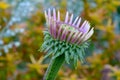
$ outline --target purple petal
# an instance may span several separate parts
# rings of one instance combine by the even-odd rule
[[[82,34],[82,32],[79,32],[74,42],[74,43],[78,43],[77,42]]]
[[[44,11],[45,17],[47,23],[48,25],[48,17],[46,16],[48,16],[46,11]]]
[[[80,32],[82,28],[83,30],[83,28],[87,22],[88,21],[84,21],[84,22],[80,28],[79,27]]]
[[[52,24],[50,24],[50,33],[52,36]]]
[[[55,21],[56,19],[56,12],[54,8],[53,10],[53,15]]]
[[[76,32],[72,37],[72,38],[71,42],[74,43],[77,38],[78,32]]]
[[[63,40],[66,30],[66,26],[63,30],[61,37],[61,40]]]
[[[69,22],[70,26],[72,24],[73,16],[73,14],[72,14]]]
[[[81,20],[81,19],[80,17],[76,26],[78,28],[80,24]]]
[[[75,32],[71,32],[70,30],[70,33],[67,39],[68,43],[69,42],[71,38],[74,33]]]
[[[91,37],[94,32],[94,28],[92,28],[86,35],[83,40],[84,41],[85,41]]]
[[[63,38],[60,40],[65,40],[66,36],[66,31],[64,35],[63,33]]]
[[[51,17],[51,11],[52,10],[48,9],[48,17],[52,18]]]
[[[75,26],[76,23],[79,17],[77,17],[73,23],[72,25]]]
[[[45,11],[44,10],[45,18],[47,18],[47,12]]]
[[[57,35],[57,39],[61,38],[60,37],[61,32],[62,28],[63,27],[59,26],[58,34]]]
[[[65,23],[69,22],[68,21],[68,17],[69,13],[67,11],[66,14]]]
[[[90,28],[90,26],[88,22],[87,22],[85,26],[80,30],[86,34],[87,32],[88,34],[88,32]]]
[[[53,24],[54,36],[55,39],[56,37],[56,22],[54,20]]]
[[[58,21],[60,21],[60,12],[58,10]]]
[[[67,35],[69,31],[66,30],[64,37],[63,35],[63,40],[66,40]]]
[[[83,34],[79,39],[77,43],[78,44],[80,44],[83,39],[84,38],[86,34],[83,33]]]
[[[77,40],[75,42],[77,45],[80,38],[81,38],[82,32],[79,32],[78,37],[77,35]]]

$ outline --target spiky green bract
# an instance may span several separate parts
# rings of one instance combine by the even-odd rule
[[[43,51],[47,53],[45,57],[47,57],[51,55],[52,55],[52,59],[54,59],[61,55],[64,55],[65,57],[65,61],[69,64],[71,60],[74,61],[74,67],[78,66],[77,65],[78,60],[79,60],[83,63],[85,60],[84,55],[85,57],[85,52],[84,51],[86,47],[87,49],[88,45],[88,41],[85,42],[79,45],[75,44],[69,43],[65,41],[58,40],[53,38],[48,31],[44,31],[44,43],[42,44],[41,51]]]

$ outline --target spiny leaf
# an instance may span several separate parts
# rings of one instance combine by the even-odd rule
[[[77,55],[73,55],[75,56],[74,59],[74,67],[76,68],[78,60],[78,56]]]
[[[65,51],[65,49],[63,47],[61,50],[61,53],[64,53]]]
[[[54,59],[63,54],[64,53],[62,53],[58,51],[53,57],[53,59]]]
[[[70,60],[70,57],[68,51],[65,51],[65,60],[69,65],[70,61],[69,63]]]
[[[70,58],[73,59],[74,55],[74,50],[73,52],[72,48],[70,48]]]
[[[82,53],[79,53],[78,55],[79,59],[81,62],[82,64],[84,61],[84,59]]]
[[[56,47],[55,46],[53,55],[57,54],[58,50],[57,52],[58,48]]]
[[[52,54],[53,52],[50,48],[50,51],[49,49],[45,57],[46,58]]]

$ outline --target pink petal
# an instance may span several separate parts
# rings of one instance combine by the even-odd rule
[[[79,17],[77,17],[73,23],[72,25],[75,26],[76,23]]]
[[[57,39],[61,38],[60,37],[61,31],[62,31],[62,27],[60,25],[59,27],[58,34],[57,35]]]
[[[71,42],[74,43],[77,38],[76,38],[78,34],[78,32],[76,32],[72,37],[72,38]]]
[[[56,27],[56,23],[57,22],[53,21],[53,26],[54,38],[56,38],[56,30],[57,32]]]
[[[74,33],[75,32],[70,31],[70,33],[67,39],[68,43],[69,42],[71,38]]]
[[[78,42],[77,40],[76,44],[79,44],[80,40],[81,42],[81,37],[85,36],[84,35],[81,31],[80,34],[78,36]]]
[[[82,34],[82,32],[79,32],[78,36],[77,36],[75,41],[73,42],[77,43],[80,38]]]
[[[87,34],[90,28],[90,24],[87,22],[84,27],[79,31],[81,31],[86,34],[86,32]]]
[[[60,21],[60,12],[58,10],[58,21]]]
[[[51,11],[52,10],[48,9],[48,17],[52,18],[51,17]]]
[[[61,39],[62,41],[65,35],[66,29],[67,28],[66,26],[63,30],[61,37]]]
[[[94,32],[94,28],[92,28],[86,35],[84,39],[82,40],[84,41],[88,40],[93,34]]]
[[[47,23],[48,25],[48,17],[46,16],[48,16],[46,11],[44,11],[45,17]]]
[[[54,8],[53,10],[53,15],[55,21],[56,19],[56,12]]]
[[[81,31],[82,28],[83,30],[83,28],[87,22],[88,21],[84,21],[84,23],[82,25],[79,30]]]
[[[66,14],[65,23],[69,22],[68,21],[68,18],[69,14],[67,11]]]
[[[69,24],[72,24],[73,16],[73,14],[72,14],[70,19]]]
[[[80,17],[76,26],[78,28],[80,24],[81,20],[81,19]]]

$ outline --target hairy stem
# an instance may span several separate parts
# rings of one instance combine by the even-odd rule
[[[47,70],[43,79],[44,80],[55,80],[56,77],[58,72],[65,60],[65,58],[64,54],[62,55],[61,55],[57,57],[54,59],[52,59]]]

